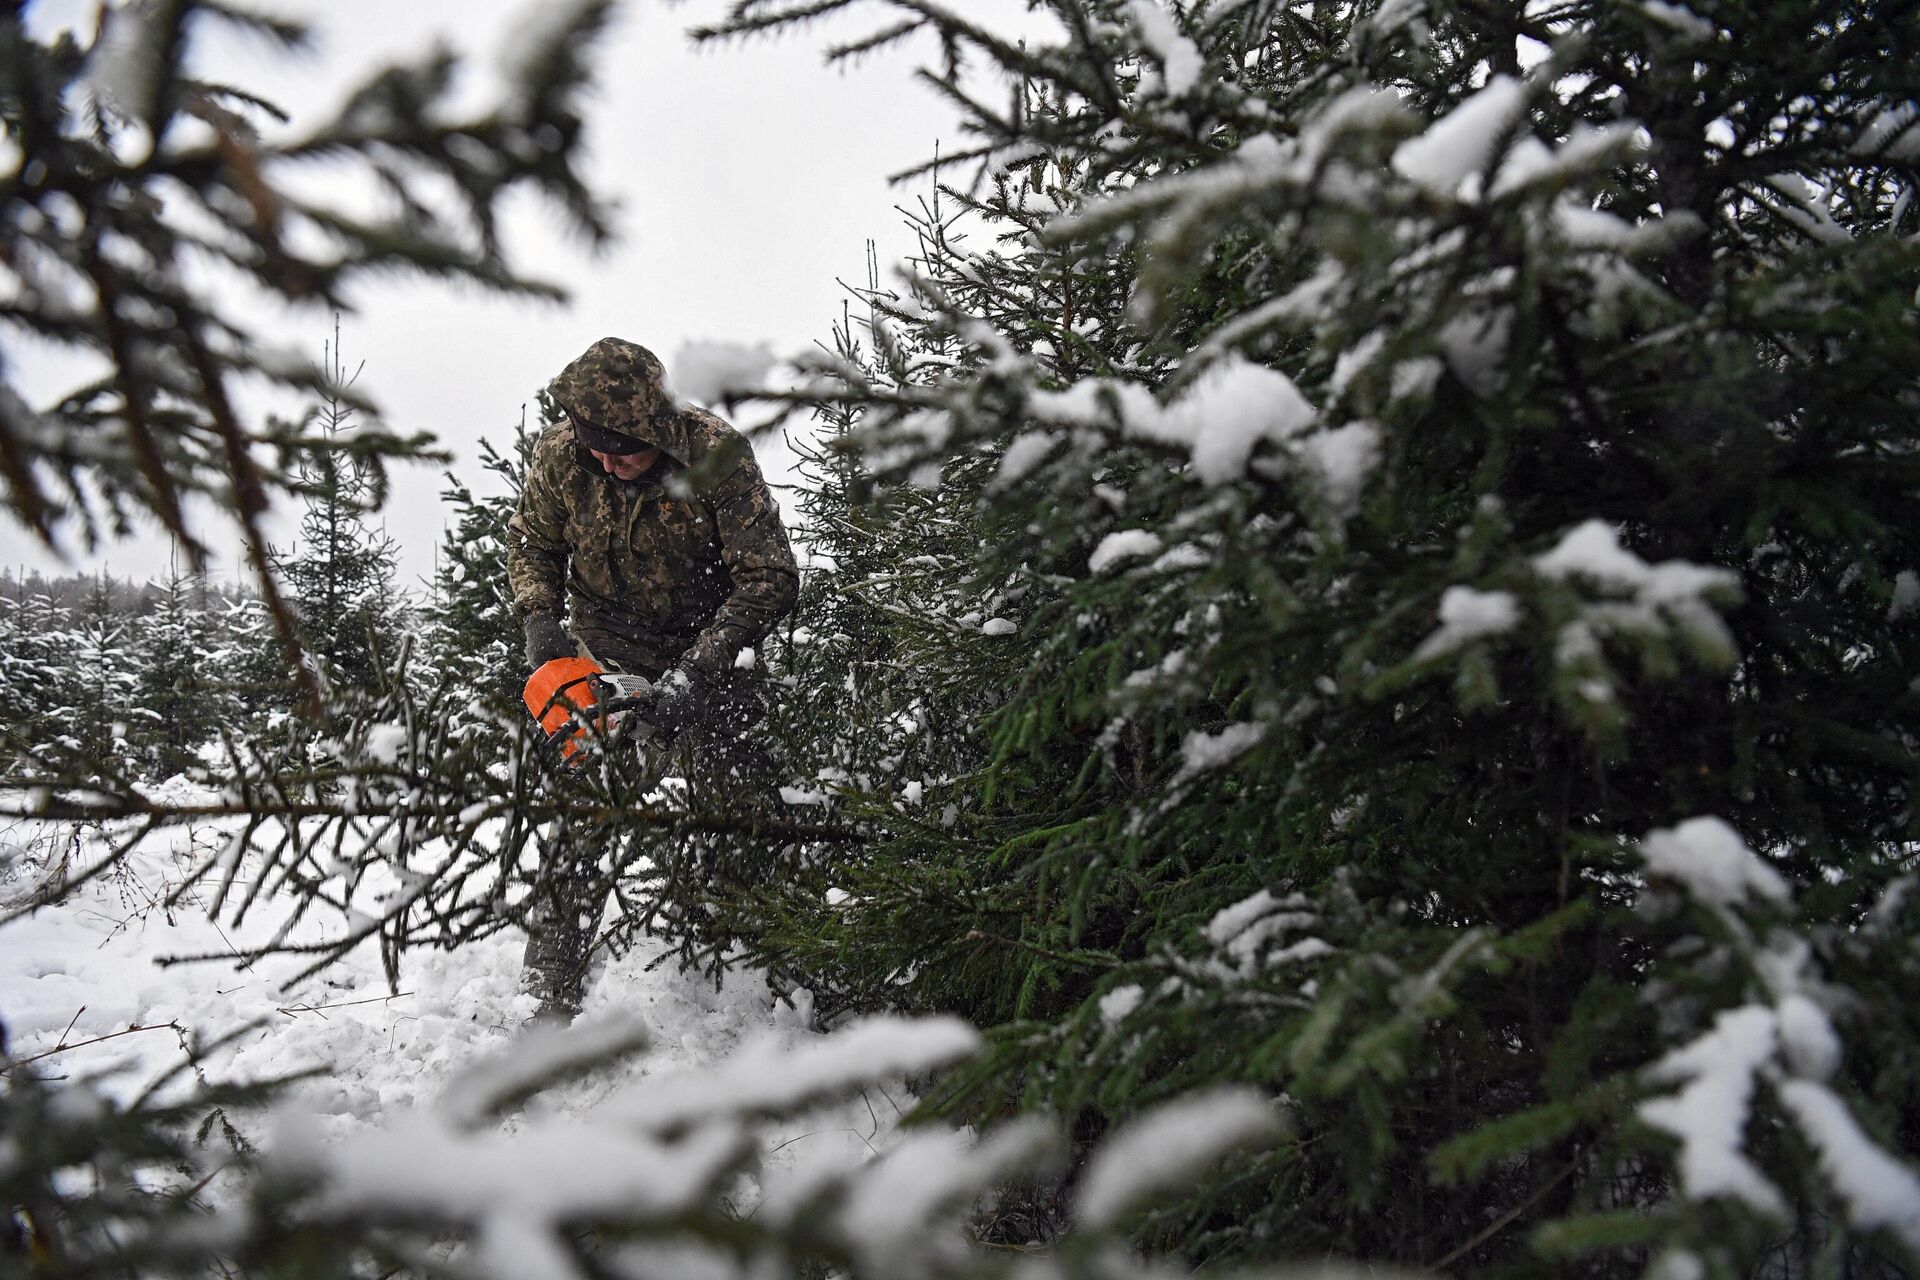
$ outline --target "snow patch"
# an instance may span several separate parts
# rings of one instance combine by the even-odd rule
[[[1842,1056],[1841,1044],[1824,1010],[1805,995],[1790,992],[1776,1004],[1775,1010],[1784,1057],[1797,1076],[1816,1081],[1828,1080],[1839,1067]]]
[[[1137,984],[1127,984],[1113,989],[1101,996],[1098,1002],[1099,1014],[1104,1025],[1111,1026],[1123,1020],[1138,1008],[1144,999],[1144,989]]]
[[[1309,436],[1300,443],[1299,452],[1320,475],[1320,495],[1333,514],[1342,519],[1349,518],[1357,511],[1366,482],[1378,466],[1381,454],[1381,432],[1372,422],[1355,421],[1335,429]]]
[[[1821,1168],[1847,1209],[1848,1220],[1861,1231],[1888,1229],[1910,1249],[1920,1254],[1920,1180],[1913,1171],[1886,1153],[1861,1130],[1838,1097],[1820,1083],[1796,1079],[1782,1083],[1778,1094],[1817,1154]]]
[[[1898,106],[1881,110],[1861,133],[1850,149],[1854,154],[1881,157],[1898,161],[1909,161],[1920,157],[1920,108],[1912,103],[1904,103]]]
[[[1443,592],[1438,609],[1440,626],[1422,642],[1414,655],[1415,661],[1426,661],[1452,653],[1473,641],[1508,632],[1518,625],[1521,615],[1518,601],[1511,593],[1504,591],[1482,591],[1463,585],[1453,585]]]
[[[955,1017],[918,1019],[884,1016],[859,1021],[827,1038],[796,1048],[784,1040],[761,1038],[707,1071],[643,1082],[607,1104],[606,1118],[657,1132],[671,1131],[721,1116],[786,1111],[814,1098],[948,1066],[977,1052],[983,1042],[977,1031]]]
[[[1265,736],[1266,724],[1259,722],[1238,722],[1212,734],[1195,730],[1185,736],[1182,746],[1182,765],[1176,780],[1176,784],[1206,771],[1224,767],[1257,744]]]
[[[1046,431],[1031,431],[1018,436],[1007,446],[994,481],[996,487],[1009,486],[1021,480],[1045,459],[1057,442],[1054,433]]]
[[[1166,91],[1171,98],[1185,96],[1200,82],[1205,68],[1204,59],[1194,44],[1177,27],[1173,15],[1154,0],[1131,0],[1127,12],[1148,49],[1162,66]]]
[[[1451,197],[1457,194],[1468,177],[1485,170],[1499,143],[1519,119],[1527,104],[1524,84],[1510,76],[1497,74],[1481,89],[1444,116],[1434,121],[1423,134],[1399,144],[1392,157],[1392,167],[1410,180],[1436,194]]]
[[[1920,610],[1920,575],[1911,570],[1905,570],[1896,575],[1893,592],[1888,614],[1890,620],[1898,620],[1910,614]]]
[[[1099,573],[1124,559],[1158,554],[1162,547],[1161,539],[1149,530],[1131,529],[1108,533],[1089,556],[1089,570],[1094,573]]]
[[[1316,412],[1288,376],[1232,354],[1216,361],[1170,404],[1162,407],[1142,384],[1086,378],[1061,392],[1033,392],[1028,398],[1028,414],[1040,420],[1079,426],[1113,426],[1131,437],[1190,448],[1195,473],[1207,484],[1216,485],[1242,478],[1255,447],[1263,440],[1279,443],[1293,439],[1313,422]]]
[[[1686,1082],[1679,1093],[1642,1102],[1637,1111],[1644,1122],[1680,1140],[1679,1161],[1684,1194],[1697,1201],[1726,1195],[1740,1200],[1762,1213],[1783,1218],[1787,1210],[1780,1192],[1741,1152],[1756,1075],[1771,1060],[1776,1046],[1776,1021],[1770,1009],[1751,1005],[1721,1013],[1712,1030],[1649,1068],[1648,1077],[1659,1083]]]
[[[1174,406],[1174,417],[1184,435],[1192,441],[1194,470],[1206,484],[1216,485],[1242,477],[1255,446],[1262,440],[1284,442],[1309,425],[1315,416],[1313,408],[1286,374],[1233,357],[1216,362]]]
[[[1744,904],[1750,896],[1784,904],[1791,896],[1787,882],[1755,853],[1733,827],[1718,817],[1705,816],[1689,819],[1672,828],[1657,829],[1648,833],[1640,843],[1640,854],[1649,872],[1681,883],[1697,900],[1717,906],[1732,907]]]
[[[1642,0],[1640,8],[1649,16],[1692,42],[1704,42],[1713,40],[1719,32],[1716,26],[1684,5],[1666,0]]]
[[[1082,1226],[1097,1229],[1111,1226],[1158,1192],[1178,1188],[1231,1152],[1277,1137],[1282,1130],[1271,1103],[1255,1089],[1230,1086],[1192,1094],[1158,1108],[1120,1128],[1088,1163],[1077,1201],[1077,1218]]]

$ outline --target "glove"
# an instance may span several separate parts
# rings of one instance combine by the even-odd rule
[[[523,620],[526,656],[531,666],[536,670],[546,663],[556,659],[577,656],[577,646],[554,613],[542,611],[527,614]]]
[[[700,723],[705,707],[704,693],[698,681],[681,668],[666,672],[643,697],[635,712],[639,719],[653,726],[665,737],[670,739],[686,729]]]

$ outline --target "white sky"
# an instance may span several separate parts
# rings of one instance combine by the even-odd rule
[[[836,279],[864,281],[866,239],[878,240],[883,271],[912,246],[895,205],[912,205],[928,185],[888,186],[887,176],[959,144],[958,116],[911,75],[930,50],[925,42],[871,56],[851,72],[823,67],[821,51],[833,36],[870,28],[874,21],[820,23],[805,34],[695,50],[683,32],[724,12],[724,0],[627,1],[596,57],[598,91],[590,105],[588,174],[596,190],[618,202],[619,244],[597,259],[565,236],[558,215],[528,202],[514,209],[507,237],[521,271],[556,281],[573,295],[565,308],[532,304],[403,279],[361,288],[341,326],[348,364],[365,359],[361,384],[396,430],[429,430],[455,455],[454,471],[484,490],[476,443],[484,436],[504,446],[533,393],[595,339],[616,335],[647,345],[669,363],[688,340],[763,342],[786,354],[825,338],[845,296]],[[255,0],[254,7],[301,17],[316,29],[316,54],[291,60],[255,42],[204,41],[195,54],[199,72],[263,92],[292,114],[295,127],[315,122],[373,67],[417,54],[442,37],[468,57],[462,98],[484,102],[502,50],[539,0],[332,0]],[[402,584],[428,576],[445,521],[439,468],[413,467],[399,470],[384,521],[403,547]],[[117,576],[143,578],[167,572],[166,539],[142,536],[64,562],[0,515],[0,565],[56,571],[105,567]],[[52,350],[21,344],[9,356],[33,398],[50,397],[75,381],[78,367]],[[319,359],[333,322],[323,311],[301,311],[264,318],[268,335]],[[35,0],[27,15],[36,32],[93,22],[97,0]],[[967,0],[968,11],[1008,29],[1033,23],[1022,0]],[[205,512],[197,531],[224,550],[235,541]],[[272,523],[277,543],[289,541],[298,511],[283,511]],[[216,570],[234,576],[231,558]]]

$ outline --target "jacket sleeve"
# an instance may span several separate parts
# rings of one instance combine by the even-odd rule
[[[740,651],[764,637],[793,607],[798,591],[798,571],[775,501],[749,449],[742,449],[737,463],[708,499],[714,519],[723,561],[733,585],[732,592],[682,658],[682,665],[702,674],[719,675],[731,669]]]
[[[565,538],[565,509],[553,464],[557,453],[545,438],[535,448],[515,512],[508,521],[505,543],[507,577],[517,610],[523,616],[537,612],[562,613],[568,550]]]

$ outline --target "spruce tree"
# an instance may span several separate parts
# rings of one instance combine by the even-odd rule
[[[329,445],[301,467],[298,490],[306,507],[292,548],[271,555],[274,571],[284,585],[299,623],[305,649],[328,686],[375,687],[384,667],[380,645],[399,632],[401,610],[395,580],[399,547],[385,532],[369,527],[368,520],[385,501],[382,474],[347,449],[347,439],[363,430],[350,397],[361,368],[349,372],[341,352],[338,321],[324,360],[323,397],[312,415],[314,425]]]
[[[139,738],[146,770],[156,781],[190,769],[198,762],[198,747],[215,739],[221,728],[230,722],[238,703],[213,658],[217,618],[212,614],[205,576],[176,565],[160,585],[155,603],[134,622],[134,652],[138,702],[145,723]]]
[[[54,731],[54,715],[63,700],[70,654],[62,650],[61,639],[70,626],[68,616],[44,590],[26,590],[24,582],[20,594],[0,600],[0,749],[4,749],[8,764],[17,768],[25,765],[34,748],[49,741]]]
[[[529,430],[524,420],[515,428],[510,454],[502,454],[489,439],[480,441],[480,464],[505,486],[501,492],[482,496],[450,475],[442,498],[455,509],[455,523],[443,533],[430,600],[422,625],[423,663],[435,683],[449,690],[455,704],[465,704],[465,725],[499,752],[524,712],[520,698],[526,675],[519,642],[520,628],[505,575],[505,531],[516,504],[539,429]],[[557,412],[543,392],[539,395],[540,429],[558,420]]]
[[[1231,1078],[1280,1097],[1297,1140],[1197,1183],[1186,1206],[1135,1225],[1195,1259],[1325,1252],[1450,1269],[1745,1275],[1772,1255],[1814,1274],[1893,1274],[1920,1242],[1867,1181],[1911,1189],[1920,1026],[1886,980],[1920,966],[1905,919],[1916,780],[1910,369],[1914,366],[1916,9],[1848,4],[1563,5],[1519,14],[1463,3],[1279,6],[1057,0],[1058,38],[1010,43],[949,10],[906,1],[802,6],[743,0],[714,36],[779,28],[840,8],[887,15],[842,54],[930,28],[947,59],[930,73],[970,114],[967,201],[997,243],[909,279],[893,319],[950,353],[895,378],[822,359],[874,484],[902,494],[933,477],[984,535],[947,579],[1010,602],[1020,659],[948,650],[990,711],[979,766],[954,780],[950,826],[885,820],[824,897],[798,885],[760,951],[855,1004],[952,1008],[1001,1027],[995,1061],[955,1084],[947,1105],[977,1117],[1016,1101],[1106,1123],[1174,1090]],[[857,728],[877,729],[910,712],[905,697],[849,709]],[[965,67],[1003,70],[1011,101],[978,95]],[[898,562],[840,587],[856,594],[904,570]]]

